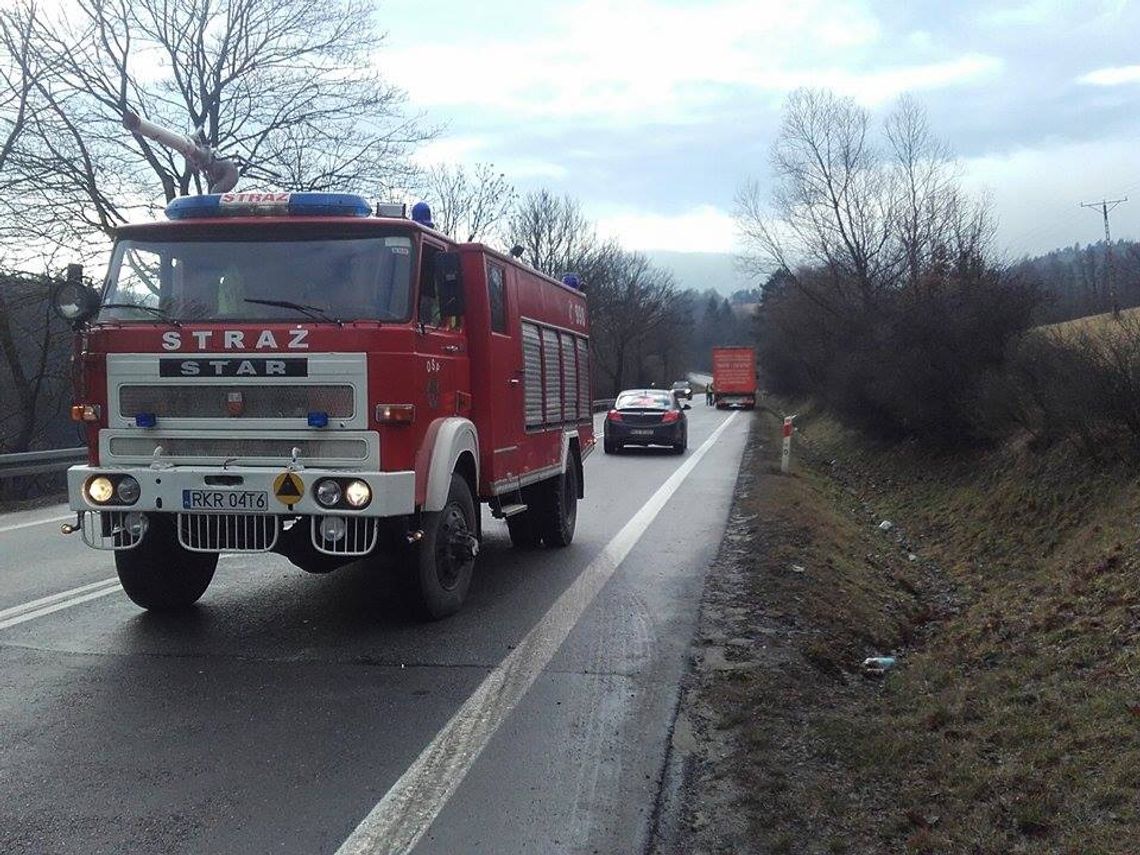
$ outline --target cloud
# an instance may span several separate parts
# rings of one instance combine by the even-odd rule
[[[1103,223],[1096,213],[1080,208],[1080,202],[1136,196],[1140,189],[1140,175],[1135,170],[1121,171],[1120,164],[1135,163],[1135,141],[1125,138],[1085,142],[1063,143],[1021,149],[1005,154],[971,158],[963,162],[967,183],[975,191],[988,193],[999,218],[999,248],[1013,256],[1044,251],[1078,242],[1087,243],[1103,239]],[[1129,202],[1112,213],[1113,238],[1140,238],[1140,205]]]
[[[692,252],[733,252],[737,250],[735,223],[728,212],[710,205],[700,205],[678,214],[668,215],[639,210],[613,210],[597,217],[596,222],[599,235],[604,238],[614,238],[626,249],[641,250],[659,249]]]
[[[1085,74],[1078,78],[1077,82],[1088,85],[1105,86],[1115,86],[1125,84],[1140,83],[1140,65],[1122,66],[1101,68]]]

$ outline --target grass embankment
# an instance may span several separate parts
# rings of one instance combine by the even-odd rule
[[[778,418],[763,412],[742,480],[731,537],[707,586],[694,671],[684,701],[701,749],[686,788],[685,845],[688,849],[805,852],[1140,852],[1140,528],[1140,485],[1132,472],[1092,468],[1062,449],[1041,457],[1023,448],[937,458],[908,447],[876,448],[819,414],[802,417],[793,475],[778,474]],[[898,653],[898,666],[879,679],[860,674],[864,656]],[[896,524],[885,533],[877,525],[884,518]]]

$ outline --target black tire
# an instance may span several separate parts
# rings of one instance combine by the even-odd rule
[[[674,444],[673,451],[677,454],[684,454],[687,449],[687,431],[682,434],[682,439],[680,443]]]
[[[509,534],[513,546],[522,549],[532,549],[538,546],[541,539],[535,525],[533,508],[524,512],[512,515],[506,519]]]
[[[117,572],[121,585],[129,598],[142,608],[155,612],[174,611],[190,607],[204,594],[213,578],[218,560],[218,554],[192,552],[183,548],[178,542],[173,520],[157,515],[150,515],[148,529],[140,544],[129,550],[116,551],[114,555]]]
[[[606,438],[603,442],[603,450],[605,454],[613,454],[617,452],[617,445],[612,441]]]
[[[411,572],[413,605],[423,618],[438,620],[457,613],[465,600],[472,576],[478,547],[476,509],[469,485],[460,475],[453,473],[445,506],[441,511],[424,513],[422,522],[423,538],[415,547]]]
[[[545,499],[538,513],[537,520],[540,535],[547,548],[559,548],[567,546],[571,543],[575,531],[578,494],[578,478],[576,460],[571,457],[563,474],[546,482]]]

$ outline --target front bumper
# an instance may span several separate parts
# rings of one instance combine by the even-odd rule
[[[204,513],[201,509],[184,507],[184,490],[205,490],[238,493],[253,491],[267,493],[267,510],[222,508],[227,514],[236,512],[255,515],[377,517],[390,517],[411,514],[415,509],[415,475],[413,471],[363,473],[340,470],[306,468],[292,473],[301,483],[300,496],[276,498],[275,481],[288,470],[284,468],[255,467],[177,466],[167,469],[144,467],[95,467],[83,465],[68,469],[69,508],[78,511],[133,511],[171,513]],[[312,492],[313,484],[325,477],[360,479],[368,483],[372,491],[372,501],[364,509],[326,508],[317,502]],[[87,499],[83,487],[89,478],[98,474],[116,475],[129,474],[138,480],[141,489],[139,499],[132,505],[97,505]],[[294,497],[292,505],[285,501]]]

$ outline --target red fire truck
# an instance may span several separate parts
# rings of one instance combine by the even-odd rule
[[[119,228],[102,292],[83,286],[79,269],[56,292],[56,308],[76,326],[76,401],[71,415],[85,425],[90,459],[68,473],[69,500],[84,540],[92,548],[111,550],[124,591],[141,607],[158,610],[186,607],[206,592],[221,552],[279,552],[307,571],[323,572],[367,556],[396,556],[423,615],[436,619],[456,612],[466,596],[480,542],[480,501],[506,522],[514,545],[560,547],[570,544],[583,488],[582,463],[594,445],[590,406],[587,303],[581,289],[545,276],[482,244],[455,244],[435,229],[422,202],[406,218],[402,205],[372,207],[361,197],[347,194],[227,192],[175,199],[167,208],[167,220]]]

